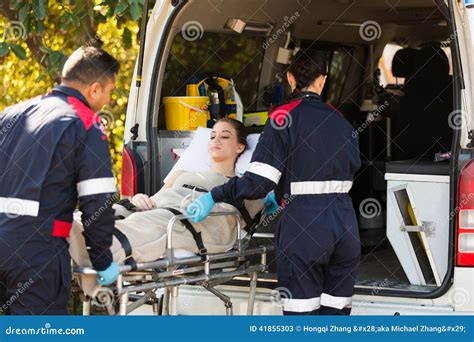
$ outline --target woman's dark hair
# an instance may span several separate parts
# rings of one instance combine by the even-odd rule
[[[326,55],[323,51],[307,50],[300,50],[297,54],[293,56],[291,64],[287,70],[295,77],[296,83],[296,88],[293,94],[301,92],[305,88],[312,84],[320,75],[327,75],[327,60]]]
[[[217,123],[224,122],[230,124],[235,130],[237,135],[237,139],[238,143],[244,145],[244,149],[239,155],[243,154],[248,147],[247,138],[247,133],[244,124],[241,122],[231,118],[225,117],[220,119],[215,123]]]

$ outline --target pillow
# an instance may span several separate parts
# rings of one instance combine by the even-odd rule
[[[198,127],[194,136],[189,146],[186,148],[164,180],[165,183],[169,176],[178,170],[181,170],[189,172],[204,172],[209,170],[211,166],[211,158],[208,151],[208,147],[210,139],[210,134],[212,130],[211,128]],[[241,176],[249,167],[252,155],[259,140],[260,134],[249,134],[247,138],[248,147],[244,153],[238,158],[236,166],[236,173]]]

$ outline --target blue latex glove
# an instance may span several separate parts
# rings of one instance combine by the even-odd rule
[[[120,269],[118,265],[114,262],[112,262],[108,268],[102,271],[97,271],[98,277],[97,275],[97,280],[98,284],[103,285],[108,285],[112,283],[117,280],[117,279],[120,274]]]
[[[200,222],[208,216],[215,204],[215,202],[210,192],[200,196],[200,197],[188,206],[186,210],[186,214],[190,219],[194,223]]]
[[[276,212],[279,208],[280,207],[276,200],[275,195],[275,194],[273,191],[269,193],[264,200],[265,211],[264,211],[266,215],[270,215]]]

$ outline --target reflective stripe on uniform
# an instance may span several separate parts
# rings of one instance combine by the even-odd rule
[[[250,172],[259,175],[272,181],[277,185],[281,177],[281,173],[279,170],[272,166],[264,163],[258,162],[252,162],[247,172]]]
[[[289,312],[311,312],[311,311],[319,309],[320,305],[320,297],[313,297],[315,298],[305,299],[294,299],[282,298],[283,310]]]
[[[338,193],[348,193],[352,186],[353,181],[336,181],[313,181],[295,182],[291,182],[291,195],[321,194]]]
[[[0,213],[10,214],[14,215],[23,216],[30,216],[37,217],[39,212],[39,202],[37,201],[6,197],[0,197]]]
[[[347,307],[351,307],[352,301],[352,296],[350,297],[342,297],[334,296],[324,293],[321,296],[321,305],[338,309],[342,309]]]
[[[111,177],[106,178],[97,178],[85,180],[77,183],[77,189],[79,198],[80,197],[91,195],[106,193],[114,193],[117,191],[116,186],[115,178]]]

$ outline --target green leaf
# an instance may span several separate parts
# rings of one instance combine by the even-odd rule
[[[10,3],[10,8],[16,10],[17,10],[23,5],[23,1],[21,0],[11,0]]]
[[[57,67],[58,62],[60,57],[60,53],[54,51],[50,53],[50,65],[52,68]]]
[[[0,58],[6,56],[9,52],[8,44],[3,42],[1,43],[0,44]]]
[[[127,49],[131,48],[132,44],[132,32],[126,27],[125,26],[123,33],[122,39],[124,44],[124,47]]]
[[[10,48],[17,57],[18,58],[22,60],[25,60],[26,58],[26,52],[24,48],[17,44],[10,44]]]
[[[49,48],[45,46],[41,46],[40,49],[40,51],[46,54],[48,54],[51,52],[51,48],[50,50]]]
[[[35,15],[38,20],[42,20],[45,18],[46,14],[46,0],[37,0],[33,3],[35,3],[34,10]]]
[[[125,12],[129,5],[127,2],[122,0],[117,6],[115,9],[114,14],[115,15],[121,16]]]
[[[133,3],[130,7],[130,9],[129,9],[132,21],[135,21],[139,19],[141,14],[141,11],[139,6],[137,3]]]
[[[67,30],[69,22],[69,18],[68,18],[67,14],[65,14],[60,17],[60,26],[62,30]]]
[[[27,32],[29,32],[33,31],[33,20],[31,16],[27,16],[24,22],[23,21],[24,27],[25,27]]]
[[[44,22],[42,21],[38,21],[36,25],[36,31],[41,34],[43,34],[46,28]]]
[[[38,77],[37,77],[35,81],[37,82],[37,83],[42,81],[46,79],[46,76],[43,74],[42,74]]]
[[[134,3],[134,4],[130,6],[130,16],[133,21],[140,19],[142,12],[141,14],[140,6],[136,3]]]
[[[22,22],[25,22],[28,16],[28,14],[30,10],[30,4],[26,3],[18,10],[18,20]]]

